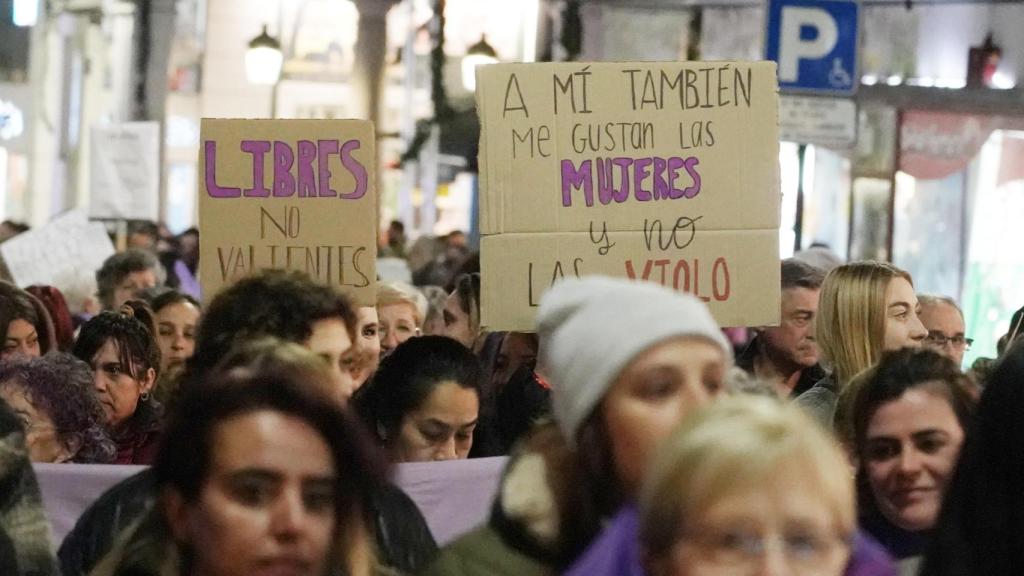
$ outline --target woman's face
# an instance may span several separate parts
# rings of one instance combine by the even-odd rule
[[[415,462],[466,459],[471,448],[479,410],[479,400],[476,390],[465,388],[453,381],[445,381],[436,386],[419,408],[405,415],[401,423],[398,437],[391,446],[397,462]]]
[[[371,305],[357,308],[357,326],[355,347],[360,363],[353,373],[352,377],[355,389],[361,387],[377,370],[380,358],[381,346],[379,335],[380,326],[377,309]]]
[[[948,400],[924,386],[908,390],[898,399],[882,405],[874,413],[869,421],[861,459],[873,495],[880,511],[889,521],[903,529],[913,531],[929,530],[935,525],[945,490],[956,462],[965,435]]]
[[[506,384],[514,373],[524,364],[534,364],[537,356],[536,340],[525,334],[511,331],[503,340],[496,359],[491,379],[492,389],[498,390]]]
[[[15,385],[0,384],[0,398],[7,403],[22,423],[26,433],[26,444],[31,461],[35,462],[52,463],[66,462],[74,456],[74,451],[62,441],[50,416],[45,412],[37,409],[23,387]]]
[[[342,320],[335,318],[325,318],[313,323],[310,338],[304,343],[305,347],[322,358],[329,367],[339,400],[344,403],[348,402],[354,392],[353,369],[356,363],[356,354],[347,328]]]
[[[380,306],[376,309],[379,317],[379,334],[381,357],[386,357],[400,344],[419,334],[415,318],[415,311],[413,305],[405,303],[398,303]]]
[[[883,350],[887,351],[896,350],[906,347],[919,347],[927,335],[927,331],[919,318],[920,305],[911,284],[905,279],[901,277],[895,277],[889,283],[886,294],[886,314]]]
[[[138,379],[131,376],[131,366],[122,365],[118,344],[112,339],[108,339],[94,356],[90,363],[93,373],[94,388],[105,413],[107,425],[116,430],[135,413],[142,394],[150,392],[155,380],[156,373],[153,368],[145,369],[137,368]]]
[[[726,358],[721,348],[704,339],[686,337],[666,341],[651,348],[637,356],[619,375],[602,402],[603,415],[618,478],[629,496],[635,496],[645,477],[647,463],[662,441],[690,413],[708,403],[723,390],[726,370]]]
[[[458,341],[468,348],[472,349],[476,339],[477,335],[471,326],[470,317],[462,308],[457,293],[454,292],[448,296],[443,313],[445,327],[443,335]]]
[[[41,356],[41,351],[38,334],[34,325],[23,319],[14,319],[8,325],[3,351],[0,355],[0,359],[7,359],[16,356],[20,356],[28,358],[35,358]]]
[[[336,533],[336,472],[329,446],[315,429],[299,418],[268,410],[261,410],[227,419],[215,427],[211,440],[212,451],[209,474],[195,502],[186,503],[175,493],[165,500],[165,509],[176,540],[193,548],[193,573],[209,576],[269,576],[281,574],[319,576],[328,572],[327,562]]]
[[[830,510],[829,502],[819,493],[820,487],[795,474],[785,474],[785,483],[781,479],[769,480],[757,488],[724,496],[699,513],[681,530],[682,536],[673,549],[669,559],[656,560],[654,573],[659,576],[729,576],[739,574],[784,576],[839,576],[843,574],[850,554],[849,535],[844,534]]]
[[[161,374],[172,376],[184,368],[185,361],[193,355],[195,347],[195,334],[200,315],[199,308],[188,302],[179,302],[164,307],[156,313],[157,327],[157,341],[161,350]]]

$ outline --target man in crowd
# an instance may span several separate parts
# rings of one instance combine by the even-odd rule
[[[780,325],[776,327],[764,327],[756,329],[756,336],[737,359],[737,365],[754,376],[772,383],[780,396],[795,397],[811,387],[825,375],[818,363],[818,348],[814,338],[814,322],[818,307],[819,294],[825,273],[818,268],[796,259],[786,259],[781,264],[782,289]]]
[[[971,339],[965,337],[965,321],[961,311],[953,299],[945,296],[937,296],[921,295],[919,299],[921,310],[919,317],[928,332],[924,345],[952,359],[957,365],[961,367],[964,353],[970,347]]]
[[[97,272],[96,277],[100,302],[104,310],[115,310],[145,289],[163,285],[166,273],[153,253],[137,249],[130,249],[108,258]]]

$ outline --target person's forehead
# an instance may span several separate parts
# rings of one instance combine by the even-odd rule
[[[403,302],[396,302],[380,306],[378,312],[380,320],[391,319],[400,319],[404,317],[411,319],[415,316],[415,311],[414,307],[411,303]]]
[[[819,299],[820,289],[796,286],[782,289],[782,301],[783,305],[787,305],[812,306],[816,307]]]
[[[945,302],[938,302],[940,303],[923,306],[920,315],[922,322],[928,330],[957,330],[962,332],[964,328],[964,323],[960,313],[956,308]]]
[[[146,268],[129,272],[122,278],[122,283],[135,283],[143,281],[147,281],[152,278],[155,278],[155,272],[150,268]]]
[[[333,474],[333,463],[329,447],[317,431],[303,420],[271,410],[259,410],[232,416],[218,423],[213,430],[211,461],[222,473],[245,468],[257,468],[281,473],[320,476]]]

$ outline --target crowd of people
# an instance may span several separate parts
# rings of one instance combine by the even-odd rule
[[[85,576],[380,575],[815,575],[1024,575],[1024,453],[1014,448],[1024,426],[1024,345],[1018,312],[996,358],[964,373],[963,354],[970,344],[962,314],[952,298],[917,294],[910,274],[884,262],[838,262],[817,250],[781,262],[780,325],[750,328],[740,344],[721,329],[700,299],[651,284],[596,276],[559,281],[540,300],[534,333],[493,332],[482,326],[480,265],[459,233],[406,246],[403,227],[395,224],[380,248],[380,256],[406,261],[412,282],[379,280],[376,302],[360,303],[297,272],[265,271],[238,281],[203,302],[196,282],[198,235],[163,238],[156,225],[134,226],[127,247],[97,270],[96,308],[72,309],[55,286],[0,286],[0,554],[0,574]],[[439,548],[418,506],[389,478],[393,464],[508,456],[487,522]],[[31,463],[147,465],[93,501],[62,542],[50,542]]]

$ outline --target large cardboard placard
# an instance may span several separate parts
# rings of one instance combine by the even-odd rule
[[[482,323],[494,330],[531,330],[541,294],[561,277],[598,274],[645,279],[695,294],[705,300],[722,326],[770,325],[778,322],[780,292],[778,234],[781,200],[778,159],[778,101],[775,65],[769,62],[673,62],[669,63],[613,63],[495,64],[477,69],[477,107],[482,119],[481,143]]]
[[[90,217],[101,219],[133,219],[156,220],[158,216],[160,171],[160,127],[158,122],[132,122],[119,124],[94,126],[91,131],[92,143],[90,154]]]
[[[377,232],[374,133],[372,122],[353,120],[244,120],[202,119],[199,167],[201,278],[204,299],[209,300],[226,284],[264,269],[286,269],[303,271],[319,282],[338,287],[363,304],[374,304],[376,281],[375,265]]]

